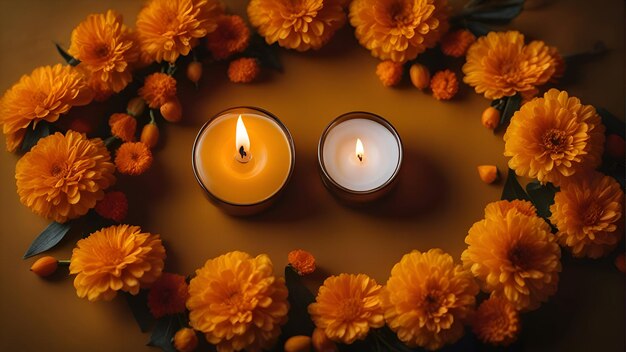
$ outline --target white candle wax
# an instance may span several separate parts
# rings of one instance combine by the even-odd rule
[[[395,174],[400,158],[400,145],[395,135],[384,126],[373,120],[361,118],[355,118],[340,123],[332,127],[328,132],[324,141],[322,153],[324,166],[329,177],[341,186],[352,191],[363,192],[373,190],[385,184]],[[355,151],[357,138],[361,140],[364,148],[363,161],[359,160]]]

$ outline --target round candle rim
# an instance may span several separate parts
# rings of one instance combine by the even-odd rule
[[[192,150],[192,166],[195,178],[200,186],[210,198],[217,202],[233,207],[245,208],[259,206],[272,201],[285,187],[289,182],[293,174],[295,167],[295,145],[292,136],[290,132],[280,119],[270,112],[262,108],[244,105],[224,109],[216,114],[203,124],[195,138]],[[280,128],[286,136],[289,146],[291,155],[289,172],[285,180],[277,191],[271,194],[266,198],[258,202],[245,204],[233,203],[218,197],[208,190],[204,183],[199,176],[196,160],[196,151],[199,141],[205,130],[213,121],[232,110],[237,110],[240,109],[246,109],[255,111],[266,115],[269,119],[274,121]]]
[[[327,180],[331,182],[333,186],[347,193],[359,195],[366,195],[375,193],[387,187],[394,181],[400,170],[403,158],[403,145],[399,134],[393,125],[383,117],[374,113],[363,111],[352,111],[340,115],[334,119],[327,125],[322,134],[318,143],[318,163],[323,174]],[[366,191],[358,191],[347,188],[336,182],[328,173],[325,166],[323,154],[323,145],[330,130],[335,126],[348,120],[359,119],[359,118],[373,121],[379,123],[390,131],[397,141],[399,154],[397,163],[393,173],[384,183],[377,187]]]

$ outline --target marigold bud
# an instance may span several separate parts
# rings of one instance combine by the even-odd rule
[[[288,262],[297,272],[301,276],[310,274],[314,272],[316,268],[315,258],[312,254],[304,250],[299,249],[291,251],[288,255]]]
[[[174,346],[178,352],[191,352],[195,350],[198,344],[198,339],[196,333],[193,329],[189,328],[183,328],[178,330],[174,336],[173,341]]]
[[[616,134],[609,134],[606,139],[606,147],[605,149],[607,154],[614,159],[623,161],[625,157],[625,143],[624,139],[620,136]]]
[[[421,64],[415,63],[410,68],[409,72],[411,81],[414,86],[419,89],[422,90],[426,88],[430,85],[430,74],[428,68]]]
[[[174,97],[163,104],[160,108],[160,112],[164,119],[170,122],[177,122],[181,120],[182,116],[182,107],[178,98]]]
[[[146,104],[144,100],[140,97],[135,97],[128,102],[127,107],[127,114],[128,114],[135,117],[142,115],[145,109]]]
[[[36,274],[41,277],[46,277],[52,274],[57,270],[58,266],[58,261],[56,258],[49,256],[44,256],[35,261],[31,266],[30,270]]]
[[[494,107],[490,106],[483,111],[481,119],[482,124],[487,128],[492,130],[498,127],[500,120],[500,111]]]
[[[284,349],[285,352],[309,352],[311,347],[311,338],[307,336],[301,335],[296,336],[292,336],[285,342]]]
[[[626,260],[625,253],[621,253],[616,257],[615,261],[615,264],[618,269],[623,273],[626,273]]]
[[[188,64],[186,74],[187,74],[187,78],[195,84],[197,84],[201,78],[203,69],[202,66],[201,62],[195,61],[192,62]]]
[[[154,148],[158,144],[159,136],[159,131],[158,126],[154,123],[147,123],[143,128],[141,134],[140,141],[147,145],[150,148]]]
[[[333,341],[329,339],[323,329],[317,328],[313,331],[312,338],[312,343],[313,347],[316,352],[337,352],[338,350],[337,346]]]
[[[497,167],[493,165],[481,165],[477,167],[478,173],[482,181],[488,184],[490,184],[496,181],[499,177],[499,173]]]

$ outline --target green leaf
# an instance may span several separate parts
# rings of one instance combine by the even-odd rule
[[[158,319],[153,330],[149,341],[147,345],[156,347],[160,348],[164,351],[169,352],[177,352],[172,344],[172,340],[176,332],[182,327],[176,315],[169,315],[162,318]]]
[[[505,100],[504,107],[502,110],[500,122],[499,127],[507,126],[509,123],[515,112],[519,110],[521,106],[522,96],[518,93],[512,96],[503,98]]]
[[[463,19],[468,20],[501,24],[506,24],[518,16],[523,11],[524,0],[481,0],[468,2],[464,8],[453,20]]]
[[[290,306],[288,317],[289,324],[286,325],[283,330],[284,336],[291,337],[289,336],[302,335],[311,336],[315,326],[310,317],[308,310],[308,306],[315,301],[315,297],[302,282],[301,278],[291,266],[285,266],[285,279],[289,294],[288,299]]]
[[[257,34],[252,36],[249,46],[241,56],[248,57],[253,57],[259,60],[261,65],[281,72],[283,71],[283,67],[275,51],[276,46],[271,46],[267,44],[264,38]]]
[[[141,290],[138,295],[133,295],[124,291],[124,295],[134,317],[140,328],[141,332],[147,332],[150,328],[154,322],[154,318],[150,312],[147,302],[148,290]]]
[[[523,200],[532,201],[528,195],[524,190],[517,180],[515,172],[511,169],[509,169],[506,182],[505,183],[501,197],[501,200],[508,200],[510,201],[518,199],[519,200]]]
[[[537,209],[538,215],[547,220],[550,218],[551,214],[550,207],[554,202],[554,197],[558,189],[550,183],[543,185],[537,181],[534,181],[527,184],[526,190],[533,204]]]
[[[68,53],[57,43],[55,43],[55,46],[58,52],[68,64],[72,66],[76,66],[80,64],[80,60],[77,59],[72,56]]]
[[[37,123],[35,128],[31,128],[32,124],[27,127],[25,136],[21,147],[21,151],[25,153],[31,150],[33,146],[35,146],[40,139],[49,135],[52,133],[52,127],[50,123],[42,120]]]
[[[463,23],[466,29],[468,30],[477,37],[481,37],[487,35],[491,30],[492,29],[482,23],[474,21],[464,21]]]
[[[27,251],[26,251],[22,259],[25,259],[41,253],[53,247],[60,242],[71,228],[71,223],[67,222],[62,224],[55,221],[47,226],[31,244]]]

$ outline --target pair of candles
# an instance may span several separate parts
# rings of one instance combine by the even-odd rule
[[[295,161],[295,150],[293,140],[287,128],[271,113],[257,108],[241,107],[230,109],[218,114],[202,127],[195,141],[193,151],[193,167],[196,178],[211,200],[228,213],[238,215],[255,214],[271,205],[287,184],[293,172]],[[318,146],[318,158],[322,180],[326,187],[338,197],[349,202],[367,202],[378,198],[389,191],[400,169],[402,158],[402,145],[398,134],[391,124],[379,116],[364,112],[353,112],[341,116],[332,121],[324,131]]]

